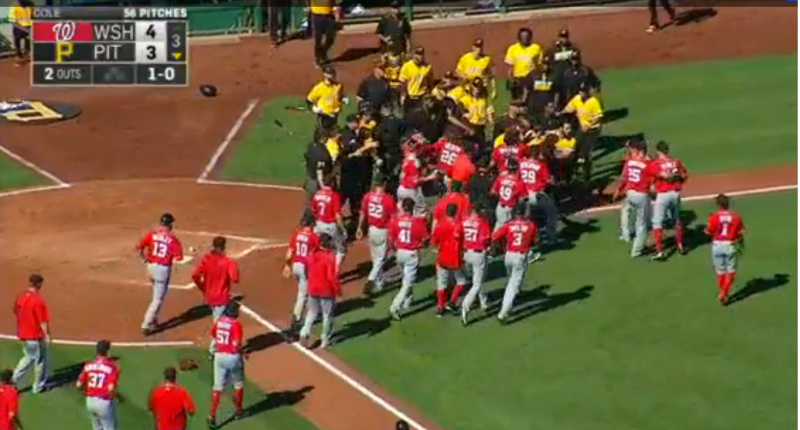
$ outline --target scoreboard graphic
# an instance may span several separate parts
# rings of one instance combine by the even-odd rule
[[[32,52],[31,85],[39,86],[187,86],[189,80],[186,8],[131,7],[127,8],[101,8],[52,7],[35,9],[32,38]]]

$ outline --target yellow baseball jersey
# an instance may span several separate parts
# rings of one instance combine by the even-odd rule
[[[307,98],[308,101],[321,109],[323,113],[330,115],[335,115],[339,113],[342,107],[342,85],[338,83],[330,84],[323,81],[314,86]]]
[[[389,55],[384,56],[384,63],[383,68],[385,76],[387,80],[392,88],[399,88],[403,85],[400,81],[400,71],[403,64],[402,60],[402,56],[398,55]]]
[[[427,82],[431,72],[431,66],[428,64],[418,65],[412,61],[407,61],[402,67],[400,71],[400,81],[406,85],[406,91],[409,96],[415,98],[421,97],[429,92],[428,84]]]
[[[456,70],[459,74],[467,79],[472,79],[477,77],[484,78],[488,76],[492,62],[491,57],[487,55],[478,58],[471,52],[465,53],[467,54],[462,55],[457,64]]]
[[[576,144],[576,140],[574,137],[568,138],[563,138],[562,136],[556,144],[556,147],[566,149],[570,149],[574,148]]]
[[[458,102],[466,95],[467,95],[466,91],[463,85],[458,85],[447,92],[446,96],[453,100],[453,101]]]
[[[504,133],[502,134],[501,134],[495,138],[494,143],[494,148],[497,148],[501,146],[505,145],[505,137]]]
[[[338,138],[329,138],[326,142],[326,147],[330,156],[333,161],[335,161],[339,155],[341,149]]]
[[[508,47],[505,58],[505,63],[513,67],[513,72],[512,77],[521,78],[526,76],[538,67],[542,62],[543,52],[540,46],[534,43],[524,48],[519,42]]]
[[[33,7],[30,7],[15,6],[10,8],[9,14],[8,16],[11,22],[16,26],[22,28],[28,28],[32,26]]]
[[[312,0],[311,3],[310,10],[313,14],[322,15],[331,15],[333,12],[333,7],[336,2],[333,0]]]
[[[478,97],[474,97],[470,95],[465,95],[458,101],[465,108],[465,115],[469,123],[475,125],[486,125],[488,118],[493,112],[493,108],[486,98]]]
[[[600,121],[603,116],[603,110],[601,105],[597,98],[593,96],[584,101],[580,95],[576,95],[567,105],[566,108],[575,112],[582,129],[590,129],[600,127]]]

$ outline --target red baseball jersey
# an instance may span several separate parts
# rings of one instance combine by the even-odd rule
[[[436,151],[437,168],[448,176],[450,176],[452,172],[452,168],[456,159],[464,150],[461,146],[450,142],[443,138],[435,143],[434,147]]]
[[[482,252],[486,249],[491,238],[491,231],[488,221],[476,213],[472,213],[462,220],[461,224],[464,238],[464,243],[463,245],[466,250],[472,250]]]
[[[151,393],[149,401],[149,408],[154,415],[156,423],[156,430],[186,430],[187,424],[187,415],[192,415],[196,412],[196,408],[193,399],[187,390],[182,386],[169,382],[165,382],[154,389]]]
[[[619,191],[628,190],[646,193],[650,191],[651,180],[650,176],[651,172],[648,167],[650,162],[644,159],[630,158],[624,163],[619,186]]]
[[[401,166],[400,185],[408,189],[415,189],[420,185],[421,173],[421,163],[418,157],[412,152],[407,152],[404,157]]]
[[[505,144],[494,149],[492,156],[494,162],[500,171],[505,171],[507,168],[507,163],[510,158],[513,158],[519,160],[527,156],[527,147],[523,144],[517,144],[513,145]]]
[[[308,269],[308,287],[307,291],[309,296],[325,297],[329,298],[341,294],[341,288],[338,277],[338,268],[336,262],[336,257],[334,251],[318,248],[312,255]]]
[[[707,222],[706,233],[711,236],[713,241],[736,241],[740,239],[745,229],[742,219],[739,214],[728,210],[718,210],[710,215]]]
[[[446,214],[446,207],[450,204],[455,204],[458,208],[456,219],[462,219],[469,211],[471,206],[469,196],[463,193],[450,192],[438,201],[433,211],[433,217],[437,222],[445,218]]]
[[[288,247],[292,250],[293,259],[292,262],[304,264],[308,267],[310,255],[320,246],[320,239],[311,227],[303,227],[297,231],[291,239]]]
[[[147,249],[146,257],[149,262],[164,265],[171,265],[174,260],[183,260],[183,249],[180,240],[174,235],[172,231],[166,228],[161,228],[154,231],[147,233],[140,241],[136,247],[137,250]]]
[[[338,193],[330,187],[323,187],[314,194],[310,202],[311,210],[318,221],[325,223],[334,223],[341,210],[341,199]]]
[[[392,196],[385,192],[381,192],[371,191],[366,194],[362,200],[360,211],[365,216],[369,226],[384,229],[388,227],[389,222],[394,215],[396,208],[396,202]]]
[[[4,384],[0,386],[0,430],[16,430],[14,418],[18,416],[18,392],[13,384]]]
[[[19,340],[38,340],[44,338],[45,334],[41,327],[41,324],[50,322],[49,315],[49,309],[39,292],[33,288],[28,288],[25,292],[21,293],[16,299],[13,310],[16,317],[17,325],[17,336]]]
[[[415,216],[408,214],[400,214],[391,220],[389,228],[389,238],[395,249],[412,250],[416,250],[420,249],[424,246],[424,242],[428,239],[430,235],[424,218]]]
[[[205,255],[198,265],[194,269],[192,276],[193,281],[204,294],[206,302],[209,306],[218,306],[226,304],[230,301],[231,291],[231,283],[239,283],[239,272],[237,262],[224,254],[216,251],[211,251]]]
[[[656,192],[659,193],[675,191],[682,191],[683,181],[673,181],[661,176],[665,175],[671,178],[678,175],[685,176],[687,172],[684,166],[680,160],[675,158],[656,158],[649,163],[648,168],[648,172],[654,183]]]
[[[116,387],[118,383],[120,373],[120,369],[118,365],[107,357],[99,356],[93,361],[85,364],[79,378],[84,388],[85,397],[95,397],[110,400],[114,397],[112,387]]]
[[[212,325],[210,334],[216,343],[216,353],[236,354],[240,354],[240,350],[243,345],[243,331],[241,322],[237,319],[232,317],[222,316],[215,321]]]
[[[494,234],[492,238],[495,241],[504,240],[506,252],[527,253],[537,241],[537,228],[534,223],[526,219],[519,218],[515,218],[505,224],[498,230]]]
[[[524,158],[519,164],[519,169],[520,177],[525,187],[528,192],[544,192],[551,180],[549,168],[546,163],[534,158]]]
[[[444,268],[455,269],[462,266],[462,260],[463,232],[460,221],[455,218],[446,217],[437,223],[433,233],[431,243],[438,248],[436,264]]]
[[[491,189],[491,192],[498,195],[499,204],[505,207],[513,207],[518,203],[520,199],[527,197],[527,191],[525,186],[520,178],[517,174],[508,172],[502,172],[495,181]]]

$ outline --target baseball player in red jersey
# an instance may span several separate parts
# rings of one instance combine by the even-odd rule
[[[372,264],[364,289],[366,296],[382,291],[384,284],[383,272],[388,250],[388,225],[396,210],[396,203],[391,195],[385,191],[385,179],[381,176],[377,176],[373,190],[367,193],[362,200],[356,237],[359,240],[363,239],[366,229]]]
[[[216,342],[216,351],[214,355],[214,378],[209,416],[207,422],[209,429],[213,430],[217,428],[216,418],[221,396],[228,382],[233,383],[233,392],[232,397],[235,409],[234,420],[243,418],[244,375],[243,332],[242,324],[239,320],[239,304],[232,301],[226,309],[223,315],[212,325],[210,333],[212,340]]]
[[[411,198],[415,203],[415,215],[422,216],[426,211],[426,206],[423,193],[421,187],[423,183],[434,179],[438,176],[434,172],[424,177],[422,173],[422,164],[414,148],[416,144],[411,139],[404,144],[403,150],[404,154],[401,166],[400,179],[397,191],[398,208],[401,201],[406,198]]]
[[[153,290],[152,299],[146,311],[141,327],[142,332],[145,336],[152,334],[158,327],[157,317],[168,290],[173,263],[184,259],[182,243],[173,233],[175,218],[171,213],[166,213],[161,216],[159,228],[146,234],[140,241],[136,247],[142,259],[147,266]]]
[[[333,251],[334,244],[332,238],[326,234],[320,234],[320,247],[314,251],[310,259],[308,291],[309,295],[309,303],[304,322],[298,337],[304,346],[309,347],[308,343],[313,325],[320,313],[322,314],[322,332],[320,338],[320,347],[324,349],[330,345],[332,339],[336,298],[342,295],[341,287],[338,277],[338,272]]]
[[[665,142],[661,141],[656,144],[657,157],[649,164],[648,171],[649,176],[653,178],[656,194],[652,223],[656,249],[656,253],[652,259],[657,260],[662,260],[667,257],[663,251],[663,235],[662,230],[665,219],[670,218],[674,221],[675,241],[679,253],[684,255],[683,238],[683,225],[680,218],[681,200],[680,193],[684,184],[688,178],[688,173],[683,164],[679,159],[671,157],[669,145]]]
[[[31,390],[34,394],[40,393],[46,390],[48,373],[47,365],[48,352],[51,341],[49,309],[40,293],[44,280],[40,274],[31,274],[29,278],[29,286],[25,291],[17,296],[13,307],[17,328],[17,338],[22,344],[24,356],[19,360],[13,374],[13,383],[18,386],[33,365],[34,368],[34,380]]]
[[[392,219],[389,226],[389,246],[396,250],[396,261],[402,272],[401,287],[390,306],[389,312],[393,319],[399,320],[404,312],[408,310],[413,300],[412,287],[416,279],[420,261],[420,250],[425,247],[425,242],[430,236],[427,227],[425,218],[414,216],[414,200],[407,198],[401,202],[403,211]]]
[[[458,206],[452,203],[446,207],[446,216],[437,223],[432,235],[431,244],[438,248],[436,264],[436,275],[437,315],[441,317],[446,311],[455,312],[458,300],[467,281],[463,271],[463,232],[458,213]],[[453,290],[448,304],[446,291],[451,276],[455,278],[456,285]]]
[[[507,170],[507,165],[509,160],[512,159],[519,161],[528,156],[528,147],[519,141],[517,131],[517,135],[513,137],[509,137],[504,144],[494,148],[492,155],[492,161],[500,173]]]
[[[453,204],[457,205],[457,211],[456,218],[460,220],[464,216],[467,214],[471,205],[469,196],[466,193],[462,192],[462,183],[454,180],[450,185],[450,191],[438,201],[433,211],[433,225],[432,229],[435,229],[437,223],[446,217],[446,209],[448,205]]]
[[[96,346],[96,359],[85,364],[76,383],[76,387],[84,392],[86,399],[86,405],[94,430],[117,430],[118,424],[116,402],[120,368],[109,356],[111,344],[106,340],[100,340]]]
[[[436,169],[444,175],[445,186],[449,185],[452,174],[452,169],[456,159],[464,150],[461,145],[455,143],[446,136],[437,141],[432,148],[436,155]]]
[[[312,254],[320,245],[319,236],[315,233],[313,228],[315,223],[313,215],[308,214],[302,218],[300,227],[291,238],[286,254],[286,258],[283,273],[285,278],[293,277],[298,286],[296,301],[293,309],[291,326],[290,330],[294,335],[298,331],[307,298],[309,259]]]
[[[503,225],[511,219],[513,208],[522,200],[527,198],[527,191],[525,186],[518,174],[518,162],[515,160],[509,160],[507,164],[507,170],[500,173],[491,188],[490,193],[498,197],[498,203],[495,210],[496,218],[494,231],[498,231]]]
[[[315,231],[318,235],[322,233],[328,234],[333,239],[336,250],[336,257],[337,271],[346,255],[345,238],[345,228],[341,211],[342,206],[340,196],[332,187],[332,176],[326,176],[323,180],[323,186],[314,194],[309,202],[310,208],[316,220]]]
[[[730,198],[723,194],[716,196],[717,211],[709,215],[705,232],[712,240],[712,262],[716,272],[719,291],[718,299],[723,306],[729,304],[729,294],[736,274],[737,254],[739,249],[743,249],[745,228],[741,216],[737,213],[730,210]]]
[[[5,369],[0,372],[0,430],[11,430],[22,429],[23,427],[19,419],[18,400],[18,392],[12,380],[13,372],[9,369]]]
[[[651,180],[649,176],[650,172],[648,168],[649,162],[646,158],[646,145],[640,141],[629,143],[628,149],[629,155],[624,163],[619,183],[614,195],[615,202],[623,192],[625,195],[621,216],[621,239],[626,242],[630,242],[631,230],[631,220],[635,221],[635,234],[631,254],[632,259],[641,256],[647,240],[647,226],[650,213],[650,200],[649,195]],[[634,218],[630,217],[633,212]]]
[[[164,382],[155,388],[151,393],[148,404],[149,409],[153,414],[156,425],[156,430],[186,430],[187,426],[187,416],[193,416],[196,412],[196,408],[191,395],[185,388],[177,383],[177,370],[173,367],[167,367],[164,371]]]
[[[461,304],[461,320],[463,325],[467,326],[469,322],[468,317],[471,307],[476,297],[479,299],[481,309],[485,311],[488,307],[488,297],[482,289],[482,284],[484,280],[487,259],[486,253],[491,237],[491,229],[487,220],[479,212],[476,208],[472,207],[469,213],[461,222],[461,227],[463,232],[464,264],[472,276],[472,285]]]
[[[537,226],[525,217],[526,208],[524,204],[519,204],[513,208],[514,218],[492,234],[492,241],[505,241],[505,254],[504,261],[509,277],[505,289],[501,309],[497,317],[500,322],[505,324],[513,305],[514,300],[519,291],[524,280],[528,265],[528,256],[534,246],[538,246]]]
[[[193,272],[192,277],[195,284],[203,293],[207,305],[211,308],[213,321],[217,320],[222,314],[232,299],[231,284],[239,282],[239,272],[237,262],[225,254],[226,244],[226,239],[220,235],[212,239],[212,250],[203,257]],[[209,347],[209,353],[213,357],[215,350],[215,344],[213,339]]]
[[[527,214],[530,219],[535,209],[541,209],[545,215],[545,230],[547,243],[558,242],[557,233],[558,211],[552,199],[546,192],[548,186],[552,184],[553,180],[548,165],[543,159],[541,153],[541,145],[531,147],[530,155],[522,159],[519,164],[520,177],[524,185],[527,192]]]

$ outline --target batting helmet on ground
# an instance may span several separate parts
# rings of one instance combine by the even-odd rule
[[[218,94],[218,90],[216,86],[208,84],[202,84],[204,85],[200,85],[200,91],[203,96],[208,97],[216,97]]]

